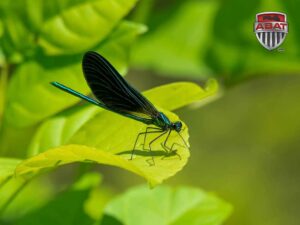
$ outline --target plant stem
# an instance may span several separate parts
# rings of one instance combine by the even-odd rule
[[[3,121],[3,115],[5,102],[6,96],[6,91],[8,79],[8,66],[5,62],[0,68],[0,129],[1,129]]]
[[[1,189],[12,177],[13,176],[11,176],[8,177],[1,182],[0,185],[0,191]]]
[[[154,0],[143,0],[145,1],[140,1],[137,6],[137,9],[133,11],[132,15],[132,19],[136,22],[142,23],[146,23],[146,22],[149,17],[154,4],[155,3]]]

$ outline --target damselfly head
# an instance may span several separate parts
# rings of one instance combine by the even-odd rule
[[[172,127],[175,131],[180,132],[182,128],[182,123],[179,121],[178,121],[174,123],[173,122]]]

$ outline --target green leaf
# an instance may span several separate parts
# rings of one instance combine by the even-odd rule
[[[159,225],[220,225],[228,217],[231,212],[232,207],[227,203],[213,195],[196,188],[184,187],[174,188],[163,186],[158,187],[153,190],[149,190],[147,187],[141,186],[130,190],[123,195],[116,198],[108,204],[105,211],[106,215],[114,217],[123,224],[130,225],[150,225],[154,224]]]
[[[110,187],[99,185],[100,182],[96,183],[96,181],[97,177],[99,181],[99,173],[90,173],[86,175],[84,175],[84,177],[85,183],[90,182],[94,182],[94,186],[90,185],[90,186],[94,187],[91,189],[89,197],[86,200],[84,204],[84,209],[87,215],[88,215],[96,221],[99,221],[103,214],[104,209],[107,204],[112,198],[114,195],[114,191],[112,191]],[[78,183],[74,186],[78,187]]]
[[[128,170],[145,178],[151,186],[157,185],[180,170],[186,163],[189,156],[189,152],[188,149],[182,147],[177,149],[177,152],[181,159],[177,155],[167,156],[164,159],[165,154],[162,150],[154,151],[155,156],[154,158],[155,166],[150,166],[153,162],[147,160],[151,160],[151,154],[146,151],[138,150],[135,151],[136,154],[133,160],[129,161],[132,147],[128,150],[121,149],[117,149],[113,152],[110,152],[105,149],[95,148],[89,146],[79,145],[65,145],[47,151],[22,162],[16,169],[16,175],[32,175],[34,174],[50,168],[54,168],[59,165],[63,165],[76,162],[92,162],[115,166]],[[172,135],[169,139],[170,143],[181,141],[177,138]],[[187,143],[187,128],[182,135]],[[126,139],[126,143],[119,147],[124,147],[128,142]],[[160,147],[159,145],[155,145],[155,148]],[[129,146],[133,146],[132,142]]]
[[[8,89],[8,101],[5,113],[6,120],[11,124],[18,126],[29,126],[70,106],[79,101],[78,99],[66,94],[50,85],[49,82],[54,81],[58,81],[69,86],[78,91],[87,94],[89,91],[81,71],[81,53],[80,55],[56,57],[40,56],[38,61],[28,61],[17,68],[10,82]],[[126,67],[126,62],[128,51],[130,45],[140,33],[145,31],[145,27],[138,24],[127,22],[122,22],[100,45],[95,47],[100,52],[114,64],[118,70],[125,73]]]
[[[87,0],[75,5],[75,7],[71,7],[66,10],[60,12],[44,23],[41,32],[39,43],[45,50],[48,54],[70,54],[79,53],[88,49],[92,48],[105,38],[117,24],[133,7],[137,0],[117,0],[103,1]]]
[[[61,110],[64,108],[76,103],[77,99],[66,95],[56,90],[50,85],[50,81],[59,79],[63,83],[67,84],[80,91],[87,93],[88,88],[84,86],[84,78],[78,75],[81,75],[80,68],[80,64],[67,65],[63,67],[50,69],[44,68],[44,66],[34,61],[23,63],[20,67],[18,67],[8,86],[8,98],[5,113],[5,118],[8,123],[20,127],[32,125]]]
[[[41,177],[33,179],[29,182],[21,178],[16,178],[14,177],[10,179],[5,184],[1,186],[0,191],[0,209],[1,213],[0,222],[9,221],[15,220],[42,206],[52,199],[55,191],[52,184],[49,180],[45,180],[45,177]]]
[[[92,146],[101,149],[105,149],[110,152],[118,153],[127,149],[130,154],[130,151],[133,147],[134,141],[139,133],[144,132],[146,127],[144,124],[112,113],[107,111],[102,111],[85,124],[80,131],[76,133],[69,143]],[[145,92],[145,96],[159,109],[163,108],[169,110],[174,110],[185,105],[190,104],[193,102],[197,102],[203,98],[208,96],[208,93],[195,84],[184,82],[179,82],[152,89],[148,92]],[[181,140],[177,140],[178,136],[177,132],[172,132],[173,142],[170,138],[169,143],[176,143],[183,144]],[[180,120],[175,115],[167,114],[172,121]],[[147,135],[149,140],[154,139],[156,135]],[[161,149],[161,146],[153,146],[153,148]],[[105,131],[98,135],[94,135],[100,131]],[[212,95],[217,91],[208,92]],[[127,129],[118,129],[122,127]],[[128,140],[133,140],[129,142]]]
[[[2,119],[3,117],[4,108],[6,96],[6,92],[8,79],[8,72],[4,62],[4,58],[2,54],[1,47],[0,45],[0,65],[1,69],[0,72],[0,129],[1,129],[3,121]]]
[[[88,122],[93,126],[93,124],[97,124],[97,130],[106,129],[108,128],[100,124],[107,124],[107,122],[103,123],[100,121],[88,121],[98,113],[103,111],[101,108],[90,105],[85,106],[80,106],[61,113],[43,123],[38,129],[32,140],[29,150],[29,155],[34,155],[54,147],[61,145],[74,143],[71,139],[81,128],[85,132],[93,132],[81,127]],[[193,83],[183,82],[173,83],[166,85],[160,86],[144,92],[144,95],[152,101],[156,105],[162,108],[170,110],[175,110],[186,105],[194,103],[195,104],[199,104],[202,102],[207,101],[217,94],[218,88],[216,81],[212,80],[207,83],[205,88],[203,89]],[[94,138],[90,137],[84,141],[80,136],[81,144],[89,145]],[[92,135],[97,139],[106,133],[99,135]],[[102,148],[104,147],[104,143],[102,142],[101,146],[96,146]],[[108,116],[113,116],[111,112],[108,112]],[[104,112],[99,114],[100,119]],[[112,124],[117,124],[117,122],[112,121]],[[126,124],[129,121],[125,120]],[[111,140],[108,137],[108,142]],[[176,96],[176,102],[175,100],[174,96]],[[79,139],[76,137],[72,139]]]
[[[198,106],[205,102],[212,100],[220,95],[218,82],[213,79],[209,79],[205,84],[204,88],[199,87],[197,84],[189,82],[178,82],[165,85],[157,87],[145,92],[145,95],[150,99],[151,99],[154,104],[162,108],[172,111],[187,105],[192,104]],[[176,98],[173,97],[176,96]]]
[[[116,166],[128,170],[145,178],[153,186],[161,182],[181,170],[186,163],[189,156],[189,151],[184,147],[177,147],[177,154],[165,157],[165,153],[160,145],[161,141],[155,142],[152,146],[153,150],[157,150],[154,154],[154,158],[155,166],[149,166],[149,159],[152,164],[152,153],[143,150],[138,146],[139,149],[135,151],[135,158],[132,160],[128,160],[131,155],[134,142],[139,133],[145,131],[146,126],[138,122],[104,110],[100,110],[99,113],[83,125],[79,131],[67,142],[70,145],[64,145],[60,147],[54,148],[31,158],[21,163],[16,170],[19,175],[26,174],[35,173],[48,168],[52,168],[56,166],[76,162],[93,162]],[[198,86],[191,83],[176,83],[174,84],[166,85],[161,88],[155,88],[145,93],[146,96],[159,107],[162,105],[167,106],[166,102],[167,100],[171,109],[175,109],[191,102],[189,96],[195,101],[208,94]],[[183,145],[182,140],[176,132],[172,132],[167,143],[178,143]],[[180,133],[188,144],[188,131],[183,123],[183,131]],[[178,117],[170,112],[163,110],[168,117],[173,121],[179,120]],[[147,143],[155,137],[150,135],[147,138]],[[164,94],[170,97],[161,98]],[[48,146],[54,145],[49,141]],[[52,133],[56,135],[55,128]],[[175,92],[179,96],[174,96]],[[74,121],[74,117],[69,118]],[[35,139],[38,143],[39,138]],[[48,134],[44,137],[49,137]],[[38,134],[42,137],[41,133]]]
[[[0,37],[1,45],[2,49],[3,47],[3,52],[7,59],[7,61],[13,64],[19,63],[23,60],[26,55],[32,54],[36,47],[34,44],[34,37],[35,39],[34,33],[30,33],[30,30],[26,27],[21,19],[16,14],[15,10],[11,7],[4,7],[0,5],[0,20],[2,20],[2,36]]]
[[[96,46],[96,49],[109,59],[118,70],[122,74],[126,74],[127,70],[127,64],[129,56],[129,53],[131,49],[131,45],[134,43],[138,36],[142,34],[147,31],[147,27],[142,24],[135,23],[128,21],[122,21],[118,26],[111,34],[104,43],[99,46]]]
[[[79,107],[73,108],[58,115],[46,121],[40,126],[32,139],[31,144],[29,147],[28,154],[30,156],[38,154],[40,152],[62,144],[67,143],[70,139],[82,126],[86,122],[97,113],[99,112],[99,108],[95,106],[81,106]]]
[[[87,225],[92,225],[93,221],[84,211],[83,205],[89,194],[89,189],[84,189],[82,190],[70,190],[62,193],[54,199],[46,204],[40,208],[26,215],[19,220],[14,224],[19,225],[38,225],[42,224],[46,225],[50,225],[54,224],[59,225],[70,225],[74,224]]]
[[[16,166],[23,160],[12,158],[0,158],[0,184],[7,178],[13,176]]]
[[[40,176],[30,180],[18,179],[10,179],[0,190],[0,211],[4,203],[13,196],[15,196],[1,213],[0,224],[2,224],[1,222],[8,221],[12,224],[25,223],[25,219],[28,225],[36,222],[30,221],[34,219],[40,221],[42,216],[45,216],[51,220],[57,217],[55,209],[50,206],[59,202],[62,204],[62,199],[71,192],[76,196],[82,195],[78,193],[85,193],[85,195],[74,201],[81,206],[81,210],[85,211],[85,205],[87,201],[90,201],[90,195],[87,199],[87,195],[94,193],[94,190],[100,190],[99,186],[101,179],[100,173],[86,173],[77,180],[75,182],[72,187],[68,187],[68,191],[64,191],[61,194],[61,188],[66,188],[66,184],[53,182],[51,177]],[[69,201],[63,203],[63,207],[69,205]],[[72,214],[67,216],[69,218],[65,222],[71,218],[76,216]],[[51,213],[46,214],[45,208],[51,211]],[[56,210],[58,210],[59,206],[55,206]],[[100,204],[102,199],[98,198]],[[86,214],[82,211],[82,215]],[[86,215],[85,218],[89,219]],[[67,210],[63,211],[67,213]],[[46,224],[44,220],[43,224]]]
[[[105,38],[128,12],[134,7],[136,0],[112,0],[108,1],[96,0],[54,0],[50,1],[38,0],[19,0],[12,2],[7,0],[3,0],[3,2],[0,6],[0,17],[3,21],[4,33],[2,40],[4,44],[6,54],[9,58],[13,58],[17,56],[21,60],[9,60],[15,63],[21,61],[24,56],[31,57],[34,51],[39,47],[49,55],[61,55],[79,53],[92,48],[105,39]]]

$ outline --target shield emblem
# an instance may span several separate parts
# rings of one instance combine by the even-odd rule
[[[254,31],[258,40],[262,46],[269,50],[272,50],[278,47],[282,44],[285,39],[288,32],[288,26],[286,14],[277,12],[265,12],[257,14],[256,15],[256,21],[254,25]]]

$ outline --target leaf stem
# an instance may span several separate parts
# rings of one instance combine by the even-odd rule
[[[8,177],[1,182],[0,185],[0,191],[1,189],[12,177],[13,176],[11,176]]]
[[[0,64],[0,129],[2,126],[3,120],[4,104],[5,106],[6,93],[9,71],[8,64],[4,63],[3,63],[2,67]]]
[[[136,22],[141,23],[146,23],[146,22],[151,15],[150,14],[155,2],[153,1],[155,0],[144,0],[139,2],[137,8],[133,11],[132,15],[132,19]]]

